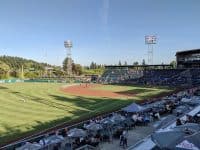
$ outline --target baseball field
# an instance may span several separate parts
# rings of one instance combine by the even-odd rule
[[[0,85],[0,141],[1,145],[9,141],[17,139],[21,137],[26,136],[51,127],[64,122],[69,122],[79,119],[77,120],[85,119],[94,115],[107,112],[118,109],[129,104],[134,101],[139,101],[151,98],[172,91],[166,88],[149,87],[131,86],[108,85],[92,84],[72,84],[50,83],[5,83]]]

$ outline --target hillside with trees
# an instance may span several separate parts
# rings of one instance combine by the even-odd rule
[[[66,72],[67,68],[67,59],[69,58],[65,58],[63,62],[63,66],[56,66],[45,63],[40,63],[36,61],[19,57],[7,56],[3,55],[5,56],[0,56],[0,79],[19,78],[49,78],[56,77],[58,78],[67,76]],[[100,65],[95,63],[96,62],[91,62],[90,66],[82,66],[79,64],[74,63],[73,59],[72,61],[72,71],[73,75],[77,76],[84,75],[100,75],[103,73],[104,69],[104,65]]]
[[[45,71],[45,67],[55,67],[45,63],[40,63],[33,60],[21,58],[21,57],[6,56],[4,55],[5,56],[0,56],[0,78],[22,78],[22,76],[26,77],[27,78],[35,78],[41,76]],[[22,74],[23,71],[23,76]]]

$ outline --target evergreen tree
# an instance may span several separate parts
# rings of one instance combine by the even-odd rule
[[[83,72],[82,66],[79,64],[74,64],[73,67],[73,73],[77,75],[81,75]]]
[[[90,65],[90,69],[95,69],[95,65],[93,61],[92,61]]]
[[[63,70],[67,72],[68,65],[69,61],[71,61],[72,65],[73,68],[73,62],[74,64],[73,60],[70,58],[66,57],[63,62]],[[70,59],[72,60],[68,60]]]
[[[9,65],[8,65],[5,63],[1,61],[0,62],[0,78],[7,78],[9,76],[9,72],[10,68]]]
[[[124,65],[127,66],[127,61],[126,62],[125,60]]]
[[[135,62],[132,64],[136,66],[140,64],[136,61],[137,62]]]
[[[170,65],[172,65],[173,68],[176,68],[177,64],[176,61],[172,61],[171,60]]]
[[[120,59],[118,65],[121,66],[122,65]]]
[[[142,60],[142,65],[146,65],[145,59]]]
[[[83,73],[82,69],[83,69],[81,65],[79,64],[75,64],[73,60],[71,60],[72,62],[72,73],[76,75],[81,75]],[[66,71],[67,71],[67,66],[69,65],[67,65],[69,61],[68,60],[69,58],[68,57],[64,59],[66,60],[63,61],[63,70]],[[93,62],[93,66],[94,68],[94,64]]]

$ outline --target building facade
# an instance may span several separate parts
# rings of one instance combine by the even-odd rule
[[[193,50],[180,51],[176,53],[177,68],[200,68],[200,49],[191,49]]]

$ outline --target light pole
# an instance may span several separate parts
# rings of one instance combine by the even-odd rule
[[[67,75],[71,76],[72,74],[72,60],[71,55],[72,41],[70,40],[66,40],[68,41],[64,41],[64,45],[67,51]]]
[[[145,44],[149,45],[148,46],[148,63],[149,65],[153,65],[153,45],[156,44],[156,40],[157,40],[156,36],[152,35],[147,35],[149,36],[145,36]]]

